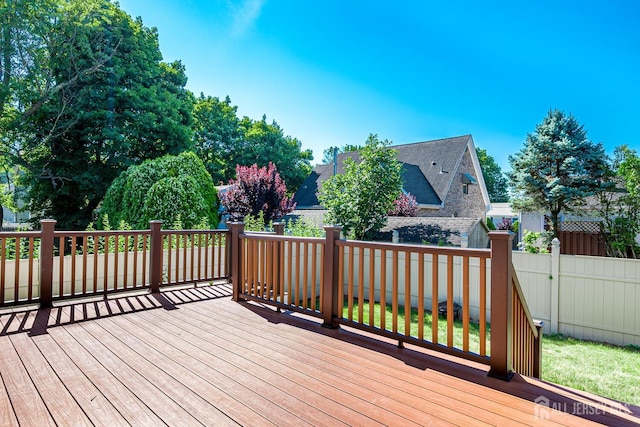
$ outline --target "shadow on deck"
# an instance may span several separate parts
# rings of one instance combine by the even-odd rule
[[[235,303],[230,300],[231,286],[221,285],[165,289],[161,294],[140,293],[57,305],[50,309],[18,309],[0,313],[0,420],[2,425],[116,425],[120,424],[217,425],[378,425],[488,425],[544,425],[551,421],[561,425],[585,425],[591,421],[611,425],[637,425],[640,421],[640,409],[579,391],[518,375],[510,383],[487,377],[487,366],[408,345],[399,349],[394,341],[344,327],[335,331],[320,327],[320,320],[291,312],[277,313],[273,308],[254,303]]]

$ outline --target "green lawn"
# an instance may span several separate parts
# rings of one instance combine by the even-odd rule
[[[640,405],[640,347],[636,346],[622,347],[613,346],[606,344],[580,340],[560,335],[545,335],[543,339],[542,376],[544,380],[636,405]]]
[[[469,351],[479,354],[480,349],[479,344],[479,324],[470,321],[469,326]],[[463,328],[461,319],[454,321],[453,340],[453,347],[463,349]],[[438,316],[438,343],[447,345],[447,324],[446,317],[442,316]],[[417,338],[419,330],[418,319],[418,309],[413,307],[411,311],[410,336]],[[430,341],[432,337],[432,316],[430,312],[427,312],[425,307],[424,322],[424,339]],[[398,317],[397,332],[405,335],[405,323],[404,306],[398,306]],[[385,330],[392,331],[393,325],[393,312],[391,304],[387,304],[385,314]],[[380,327],[380,304],[376,303],[374,306],[374,327]],[[369,325],[369,304],[365,301],[363,312],[363,323]],[[353,309],[353,320],[358,322],[358,303],[355,299]],[[349,310],[345,299],[343,310],[343,317],[348,318]],[[490,328],[487,324],[487,337],[486,352],[489,353],[489,342]]]
[[[640,406],[640,346],[619,347],[599,343],[584,341],[558,335],[544,335],[543,340],[542,379],[616,400]],[[479,325],[470,321],[470,351],[479,353]],[[439,315],[438,328],[438,341],[446,345],[447,337],[446,318]],[[454,321],[454,347],[462,349],[462,321]],[[431,341],[432,315],[425,312],[424,321],[424,339]],[[411,312],[411,336],[418,337],[418,316],[417,309],[413,308]],[[385,312],[385,329],[392,330],[393,314],[391,305],[387,305]],[[404,307],[400,306],[398,310],[398,332],[405,333],[405,324]],[[374,326],[380,327],[380,304],[374,304]],[[363,323],[369,324],[369,304],[364,302]],[[353,309],[353,320],[358,321],[358,307],[356,298]],[[343,317],[348,318],[349,311],[345,300],[343,310]],[[487,325],[487,335],[489,335],[489,325]],[[487,353],[490,348],[487,343]]]

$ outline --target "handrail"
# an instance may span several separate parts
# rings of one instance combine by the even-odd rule
[[[432,246],[428,245],[388,243],[367,241],[349,240],[337,240],[336,246],[358,247],[365,248],[392,250],[407,250],[420,253],[459,256],[468,256],[480,258],[490,258],[491,254],[490,249],[462,248],[452,247]]]
[[[522,303],[523,310],[525,311],[526,317],[533,333],[535,338],[538,338],[538,332],[537,328],[536,323],[533,319],[527,304],[520,284],[515,270],[512,264],[512,282],[515,290],[516,290],[518,297]]]
[[[40,231],[14,231],[0,232],[0,307],[36,303],[49,308],[54,300],[92,296],[105,296],[112,293],[142,289],[158,292],[160,285],[171,285],[209,281],[228,278],[229,265],[227,253],[229,230],[161,230],[161,222],[151,221],[149,230],[95,230],[89,231],[55,230],[56,220],[42,220]],[[174,235],[181,243],[179,251],[165,248],[162,239],[170,239]],[[166,258],[182,262],[169,265],[163,263],[163,255],[166,251]]]

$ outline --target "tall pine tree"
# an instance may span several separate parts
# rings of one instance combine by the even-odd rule
[[[513,193],[512,205],[517,209],[550,213],[554,237],[558,235],[560,214],[572,211],[585,204],[585,199],[601,192],[607,186],[602,182],[606,171],[606,159],[603,145],[594,143],[589,140],[583,126],[571,115],[567,115],[560,110],[551,110],[532,134],[528,134],[523,148],[514,155],[508,157],[512,170],[508,175]]]

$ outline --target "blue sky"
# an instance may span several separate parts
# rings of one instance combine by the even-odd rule
[[[509,168],[507,157],[521,149],[527,133],[531,133],[552,107],[573,114],[585,127],[591,140],[604,143],[609,154],[615,146],[626,144],[640,151],[637,126],[640,116],[640,3],[635,0],[492,2],[465,1],[291,0],[120,0],[120,7],[134,17],[140,16],[146,26],[158,28],[161,50],[166,61],[182,60],[189,78],[187,87],[197,95],[230,96],[240,115],[277,121],[286,134],[300,139],[304,149],[313,149],[316,163],[322,160],[322,150],[330,146],[363,143],[370,132],[398,144],[471,134],[477,146],[487,149],[506,172]]]

